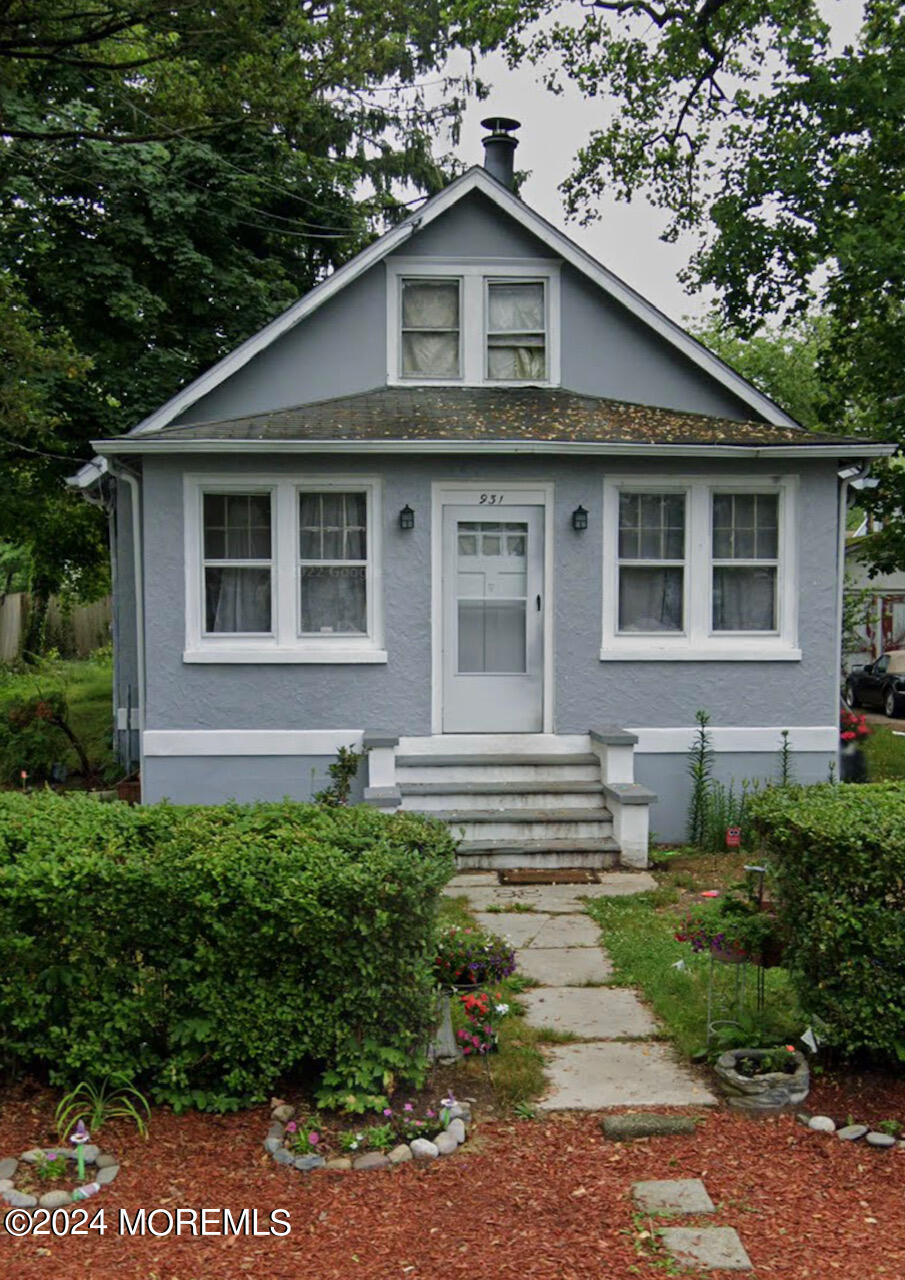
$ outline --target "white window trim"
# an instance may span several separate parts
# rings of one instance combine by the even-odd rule
[[[382,484],[378,476],[330,476],[255,474],[242,475],[209,473],[188,475],[184,477],[185,569],[185,663],[385,663],[382,567]],[[302,491],[331,490],[365,492],[367,496],[367,590],[368,634],[362,637],[339,635],[329,638],[300,635],[298,494]],[[271,635],[204,635],[203,494],[209,492],[270,492],[272,505],[272,631]]]
[[[394,386],[485,386],[501,388],[534,386],[551,387],[560,386],[560,264],[558,260],[538,259],[458,259],[447,261],[435,259],[397,257],[387,261],[387,383]],[[508,279],[526,282],[543,282],[545,289],[547,377],[543,380],[491,380],[486,375],[487,282]],[[403,279],[426,279],[433,276],[460,282],[460,376],[454,379],[402,376],[401,301]]]
[[[756,481],[739,475],[673,476],[636,476],[604,479],[603,491],[603,607],[601,661],[799,661],[797,567],[797,475]],[[671,633],[618,632],[618,543],[619,497],[621,492],[684,492],[686,500],[684,631]],[[712,627],[712,493],[725,492],[778,494],[779,539],[777,565],[777,630],[772,632],[715,632]]]

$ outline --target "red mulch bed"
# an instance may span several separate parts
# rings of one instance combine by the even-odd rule
[[[278,1280],[358,1278],[368,1280],[493,1277],[497,1280],[662,1280],[664,1265],[641,1234],[648,1225],[633,1218],[629,1194],[633,1180],[701,1176],[719,1209],[709,1222],[736,1227],[754,1264],[757,1280],[823,1280],[832,1275],[878,1280],[905,1280],[905,1235],[902,1231],[905,1147],[884,1153],[808,1132],[790,1116],[754,1121],[720,1110],[707,1115],[695,1136],[658,1139],[624,1146],[605,1142],[594,1115],[479,1124],[470,1147],[450,1159],[386,1172],[300,1175],[277,1167],[261,1151],[268,1115],[262,1109],[223,1117],[155,1111],[147,1144],[125,1127],[104,1129],[103,1144],[122,1156],[120,1178],[88,1207],[104,1207],[110,1228],[104,1237],[12,1240],[0,1231],[0,1276],[18,1280],[67,1280],[102,1274],[126,1280],[236,1280],[248,1276]],[[116,1228],[119,1209],[258,1208],[263,1225],[272,1209],[290,1210],[291,1235],[278,1237],[123,1237]],[[905,1117],[905,1081],[864,1076],[844,1082],[820,1081],[808,1101],[809,1108],[874,1122]],[[51,1094],[7,1101],[0,1113],[0,1158],[50,1136]],[[739,1273],[709,1272],[717,1280],[728,1280]]]

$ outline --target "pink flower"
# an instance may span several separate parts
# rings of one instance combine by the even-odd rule
[[[403,1110],[406,1112],[412,1112],[414,1108],[412,1103],[409,1102],[404,1104]]]
[[[391,1108],[383,1108],[382,1114],[386,1117],[390,1117],[394,1114]]]
[[[308,1140],[311,1145],[317,1145],[320,1140],[320,1134],[316,1131],[311,1131],[308,1136]]]
[[[295,1121],[290,1121],[286,1126],[286,1132],[291,1133],[295,1133],[298,1127]]]

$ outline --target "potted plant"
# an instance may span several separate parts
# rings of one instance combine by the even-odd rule
[[[851,711],[844,707],[841,711],[840,730],[840,780],[844,782],[863,783],[868,780],[867,764],[863,749],[863,743],[872,734],[864,716]]]
[[[731,1108],[763,1114],[799,1106],[809,1092],[809,1069],[804,1055],[791,1044],[769,1048],[740,1048],[727,1050],[715,1061],[714,1072]]]
[[[752,894],[743,886],[735,886],[722,898],[686,915],[675,935],[676,940],[690,943],[695,952],[707,951],[714,959],[723,963],[752,963],[767,968],[781,964],[785,945],[784,932],[771,903]]]

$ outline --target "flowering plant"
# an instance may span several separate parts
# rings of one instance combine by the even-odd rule
[[[514,972],[516,965],[514,951],[508,941],[496,935],[486,934],[473,927],[454,925],[439,934],[434,965],[435,980],[442,986],[452,987],[498,981]]]
[[[498,1041],[497,1022],[509,1012],[509,1005],[501,1002],[501,994],[498,990],[492,995],[484,990],[479,992],[463,994],[460,998],[466,1021],[466,1025],[457,1030],[456,1035],[463,1055],[479,1054],[483,1055],[496,1048]]]
[[[321,1139],[320,1124],[316,1119],[310,1122],[303,1120],[294,1120],[287,1123],[285,1132],[291,1148],[300,1154],[313,1154],[317,1153]]]
[[[840,738],[843,743],[856,742],[861,742],[871,735],[871,730],[866,721],[865,717],[852,712],[843,707],[841,714],[840,731]]]
[[[690,943],[694,953],[709,951],[713,956],[734,962],[748,960],[769,967],[781,961],[785,938],[780,925],[769,904],[761,902],[752,895],[730,890],[723,898],[703,906],[695,912],[686,914],[674,935],[677,941]]]

